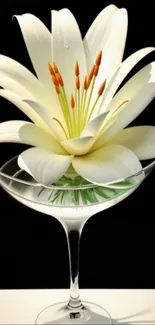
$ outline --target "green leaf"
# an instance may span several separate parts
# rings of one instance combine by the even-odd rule
[[[66,191],[62,190],[59,198],[60,198],[60,202],[62,205],[63,201],[63,200],[65,196],[65,192]]]
[[[97,194],[103,197],[109,199],[107,198],[111,198],[115,196],[116,195],[116,191],[113,189],[101,187],[97,187],[93,190],[95,190]]]
[[[63,175],[60,179],[55,182],[55,185],[58,186],[64,186],[65,185],[66,186],[72,184],[73,180],[71,178],[64,176]]]
[[[75,190],[73,191],[74,193],[74,200],[75,204],[79,204],[80,198],[80,190]]]
[[[38,196],[38,198],[45,189],[44,187],[39,191]]]
[[[91,203],[96,203],[98,201],[94,191],[94,189],[89,189],[87,190],[86,191],[86,196],[87,200]]]
[[[52,190],[48,198],[48,199],[51,203],[55,203],[61,205],[69,204],[68,203],[68,196],[70,200],[71,198],[71,204],[77,205],[81,204],[81,200],[83,204],[83,205],[87,205],[91,203],[97,203],[101,202],[102,198],[106,200],[107,199],[111,199],[126,192],[127,190],[136,184],[134,180],[129,180],[115,184],[110,185],[115,187],[109,187],[96,186],[95,183],[93,188],[82,189],[72,190],[65,190],[61,189],[57,190]],[[57,186],[82,186],[90,184],[87,180],[78,175],[73,179],[65,175],[59,179],[55,184]],[[45,189],[41,189],[38,195],[39,196],[42,192]],[[98,197],[99,194],[101,198]],[[118,188],[116,186],[117,184]]]
[[[111,188],[114,187],[112,188],[119,189],[127,189],[132,187],[136,185],[137,184],[136,180],[132,179],[133,180],[128,180],[117,183],[111,184]]]
[[[53,203],[55,200],[56,202],[56,199],[60,196],[61,190],[56,190],[54,195],[52,199],[49,201]]]
[[[91,184],[89,182],[80,176],[76,176],[74,180],[74,184],[75,186],[86,185]]]
[[[84,205],[87,205],[87,201],[86,190],[80,190],[82,201]]]

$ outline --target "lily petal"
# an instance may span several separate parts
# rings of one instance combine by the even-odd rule
[[[96,184],[100,184],[101,185],[113,183],[123,180],[128,177],[134,175],[142,170],[142,167],[138,159],[134,153],[130,150],[120,145],[111,145],[95,151],[83,157],[74,157],[72,163],[74,168],[78,174],[87,180]]]
[[[33,146],[41,147],[57,154],[67,154],[67,153],[57,140],[56,142],[54,137],[45,131],[34,124],[25,121],[21,121],[17,120],[19,121],[9,121],[0,123],[0,142],[10,142],[21,143]]]
[[[52,61],[51,56],[51,34],[45,25],[38,18],[31,14],[25,14],[23,15],[15,16],[20,26],[23,37],[30,57],[35,70],[38,77],[44,85],[46,87],[51,88],[51,79],[50,74],[48,70],[48,62]]]
[[[90,136],[84,136],[86,137],[75,138],[67,140],[61,142],[62,146],[66,149],[69,154],[76,155],[83,155],[87,153],[90,149],[94,141],[94,137]]]
[[[0,96],[1,96],[9,101],[15,105],[25,114],[37,125],[49,130],[48,126],[47,126],[38,114],[26,103],[22,102],[21,98],[19,96],[12,92],[8,90],[5,90],[1,89],[0,92]]]
[[[76,59],[78,61],[80,70],[80,78],[83,82],[84,77],[87,73],[86,64],[85,54],[82,40],[79,28],[75,19],[71,12],[67,9],[63,9],[58,12],[56,11],[52,11],[52,21],[53,55],[53,59],[57,65],[64,80],[65,89],[69,99],[71,93],[75,88],[75,77],[74,72]]]
[[[112,122],[105,132],[104,130],[102,134],[99,138],[94,145],[92,149],[95,150],[100,147],[122,129],[126,127],[130,123],[145,109],[155,96],[155,61],[145,67],[132,77],[116,95],[109,106],[109,111],[110,109],[113,114],[113,110],[119,106],[124,100],[128,99],[130,101],[124,105],[117,110],[114,117]],[[109,115],[110,117],[110,112]]]
[[[22,86],[28,90],[33,96],[37,98],[38,97],[45,96],[45,92],[44,88],[37,78],[27,69],[19,63],[16,61],[8,57],[1,55],[0,56],[0,74],[4,74],[3,75],[12,79],[17,82]]]
[[[81,136],[83,137],[88,136],[93,136],[95,137],[99,131],[108,113],[109,112],[105,112],[101,114],[89,122],[86,126],[82,132]]]
[[[62,112],[57,98],[56,93],[53,89],[54,89],[54,88],[51,80],[51,91],[50,91],[44,87],[40,81],[28,70],[26,68],[16,61],[8,57],[1,55],[0,56],[0,75],[3,74],[3,75],[12,79],[18,83],[23,87],[38,101],[43,105],[44,105],[50,110],[54,109],[53,110],[53,114],[56,114],[57,117],[62,117]]]
[[[44,149],[40,148],[30,148],[22,153],[18,158],[18,164],[21,169],[24,170],[31,175],[32,175],[35,180],[40,183],[45,185],[49,185],[55,182],[65,174],[65,173],[68,169],[72,161],[73,157],[73,156],[58,155],[49,152]]]
[[[143,68],[139,71],[127,82],[126,83],[115,96],[112,100],[109,106],[108,105],[108,110],[112,111],[112,110],[117,108],[123,101],[127,100],[131,101],[138,93],[141,89],[145,87],[148,83],[151,83],[155,81],[155,62],[152,62]]]
[[[7,76],[2,74],[1,72],[0,74],[0,86],[6,90],[8,90],[21,97],[30,98],[28,99],[33,99],[33,97],[31,93],[19,83]]]
[[[109,141],[107,145],[112,144],[120,144],[132,150],[140,160],[149,159],[155,158],[155,127],[153,126],[139,126],[135,127],[127,128],[121,131],[114,137]]]
[[[104,79],[109,78],[113,77],[112,76],[120,65],[122,61],[123,56],[126,42],[128,23],[128,17],[127,10],[123,8],[118,10],[117,10],[114,15],[111,22],[111,28],[104,51],[103,56],[103,57],[100,69],[100,77],[102,81],[103,79],[102,75],[104,75]]]
[[[110,24],[112,16],[116,11],[118,8],[114,5],[109,5],[101,11],[92,24],[86,34],[83,41],[86,55],[87,59],[87,64],[89,71],[94,63],[94,59],[101,49],[102,49],[103,52],[107,39],[109,33],[108,32],[108,28]]]
[[[126,41],[128,22],[128,17],[126,9],[122,8],[122,9],[117,10],[112,17],[110,25],[110,28],[108,36],[107,41],[104,48],[103,54],[98,76],[96,79],[95,85],[93,93],[93,99],[97,98],[97,93],[100,86],[102,82],[106,79],[107,81],[105,91],[108,85],[108,84],[118,68],[122,62]],[[97,110],[98,109],[98,105],[97,104],[96,109]],[[102,48],[101,46],[100,51]]]
[[[105,91],[103,95],[102,101],[100,105],[100,112],[104,112],[108,106],[115,93],[120,85],[127,75],[138,62],[143,58],[150,53],[155,50],[155,48],[151,47],[147,47],[149,48],[144,48],[140,50],[139,50],[131,55],[124,61],[122,63],[118,71],[117,72],[116,76],[114,79],[112,78]]]
[[[48,111],[48,109],[39,103],[33,100],[25,99],[22,101],[24,102],[31,106],[37,114],[41,117],[45,124],[46,123],[49,127],[50,129],[53,133],[56,138],[60,141],[62,141],[66,139],[66,137],[63,132],[59,124],[54,120],[53,121],[53,116],[51,112]],[[61,123],[64,124],[64,122]]]

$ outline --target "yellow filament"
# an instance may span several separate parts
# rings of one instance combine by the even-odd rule
[[[95,108],[98,101],[100,97],[101,96],[98,96],[95,101],[90,112],[89,116],[87,120],[88,123],[90,119]]]
[[[128,100],[123,101],[117,108],[116,108],[109,112],[110,113],[106,116],[101,129],[98,136],[100,136],[103,132],[104,130],[104,132],[113,124],[115,120],[115,116],[120,108],[126,104],[126,103],[130,101]]]
[[[72,123],[70,111],[66,95],[64,88],[65,87],[60,87],[60,91],[63,99],[64,112],[67,125],[69,132],[71,138],[72,136],[73,131],[72,128]]]
[[[77,122],[78,128],[78,136],[80,136],[80,125],[81,123],[80,124],[81,120],[80,122],[81,118],[81,113],[80,115],[81,111],[80,107],[81,109],[80,104],[80,90],[77,90],[77,99],[78,103],[77,107],[78,113],[78,118]]]
[[[57,118],[53,118],[53,120],[54,120],[59,124],[65,135],[68,140],[68,136],[65,129],[62,124]]]
[[[82,128],[84,128],[87,122],[87,118],[89,110],[91,100],[94,87],[96,78],[94,75],[94,79],[93,77],[91,84],[92,83],[88,99],[87,98],[88,90],[85,91],[84,98],[83,113],[83,123]]]
[[[83,88],[81,97],[81,101],[80,105],[81,109],[81,114],[82,112],[83,105],[84,93],[84,88]]]
[[[86,113],[88,113],[89,108],[92,95],[95,83],[96,78],[94,75],[91,88],[87,103],[86,108]]]
[[[126,100],[122,102],[117,108],[113,110],[113,115],[112,113],[113,116],[117,113],[119,109],[127,103],[130,101],[128,100]]]

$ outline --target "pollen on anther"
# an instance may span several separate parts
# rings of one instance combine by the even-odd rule
[[[80,80],[78,75],[76,78],[76,89],[79,90],[80,88]]]
[[[50,73],[52,76],[56,74],[55,73],[50,63],[48,63],[48,68],[50,72]]]
[[[87,91],[88,87],[87,76],[85,76],[83,87],[85,91],[86,89]]]
[[[94,72],[94,76],[97,77],[99,70],[99,65],[95,65]]]
[[[94,74],[95,65],[94,64],[90,71],[88,76],[87,83],[88,88],[90,84]]]
[[[75,76],[78,77],[79,75],[79,65],[77,61],[76,60],[75,67]]]
[[[65,86],[64,85],[64,83],[62,77],[60,73],[56,73],[56,77],[58,82],[61,87]]]
[[[75,107],[75,103],[74,99],[73,94],[71,94],[71,98],[70,102],[71,104],[71,108],[74,109]]]
[[[95,62],[97,66],[100,66],[102,58],[102,49],[98,54],[96,58],[96,61]]]
[[[55,75],[52,75],[52,79],[55,86],[59,87],[59,83]]]
[[[59,71],[57,65],[56,66],[55,62],[53,62],[53,68],[55,73],[59,73]]]
[[[106,85],[106,80],[104,80],[100,87],[98,91],[98,95],[101,96],[102,95]]]

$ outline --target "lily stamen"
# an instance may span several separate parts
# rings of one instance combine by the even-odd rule
[[[125,100],[116,108],[115,112],[122,106],[125,104],[129,102],[129,100]]]
[[[53,120],[55,120],[59,125],[63,131],[67,139],[69,138],[65,129],[62,124],[58,119],[54,117]]]
[[[109,112],[105,119],[101,130],[100,129],[99,137],[100,135],[103,131],[104,129],[104,133],[113,123],[113,122],[115,115],[119,108],[123,106],[125,104],[129,102],[129,100],[124,100],[118,107],[114,109]]]
[[[90,75],[92,82],[92,84],[89,96],[86,107],[86,114],[87,114],[89,109],[92,96],[92,95],[94,88],[97,75],[98,77],[99,67],[101,63],[102,56],[102,52],[101,50],[97,56],[95,63],[96,63],[92,68],[91,72],[90,70],[91,75]],[[93,71],[93,75],[92,73]],[[90,86],[90,83],[89,84]]]
[[[97,66],[100,66],[102,58],[102,49],[98,54],[95,62]]]
[[[83,86],[84,90],[87,90],[88,89],[88,85],[87,76],[85,76]]]
[[[123,100],[125,101],[121,102],[121,104],[114,109],[110,111],[109,116],[110,117],[114,117],[116,113],[117,113],[119,109],[127,103],[130,101],[128,100]]]
[[[75,107],[75,102],[73,94],[71,94],[70,103],[72,110],[72,116],[74,129],[75,135],[78,136],[78,133],[76,119],[76,114],[75,116],[76,112]]]
[[[86,102],[86,98],[88,87],[88,85],[87,76],[85,76],[83,84],[82,94],[81,99],[81,108],[82,114],[84,112],[85,102]]]
[[[76,89],[79,90],[80,88],[80,80],[78,75],[76,78]]]
[[[64,82],[58,67],[54,61],[51,66],[50,62],[48,65],[51,74],[53,83],[57,94],[69,132],[71,138],[75,136],[80,136],[81,132],[87,123],[90,119],[98,101],[105,89],[106,81],[103,82],[98,91],[98,95],[92,107],[90,113],[89,111],[96,79],[98,75],[100,66],[102,58],[102,51],[100,51],[97,56],[94,64],[89,72],[88,76],[85,76],[82,89],[80,90],[81,86],[80,81],[80,70],[79,65],[77,60],[75,63],[74,73],[75,75],[75,98],[72,93],[71,98],[70,105],[73,111],[71,112],[65,90]],[[88,92],[89,87],[90,87],[90,91]],[[74,122],[72,121],[74,117]],[[89,117],[88,115],[89,112]]]
[[[59,83],[55,75],[52,75],[52,79],[54,86],[59,87]]]
[[[104,91],[106,84],[106,80],[104,80],[100,87],[98,91],[98,95],[93,105],[89,115],[88,120],[89,121],[95,108],[97,103],[99,99],[102,95]]]
[[[56,62],[51,63],[53,64],[53,68],[55,73],[59,73],[59,70],[56,64],[54,63]]]
[[[61,87],[64,87],[64,83],[62,77],[60,73],[56,73],[56,77],[58,82]]]
[[[87,87],[89,88],[91,82],[94,75],[94,72],[95,66],[94,64],[90,71],[87,79]]]
[[[50,73],[52,76],[56,74],[55,73],[51,64],[49,63],[48,62],[48,66]]]
[[[104,80],[99,89],[98,92],[99,97],[103,94],[106,84],[106,80]]]
[[[75,103],[74,98],[72,93],[71,96],[71,108],[74,109],[75,107]]]
[[[75,76],[78,77],[79,75],[79,66],[78,61],[76,61],[75,66]]]
[[[53,66],[49,63],[48,62],[48,66],[51,76],[52,76],[52,80],[55,87],[56,93],[57,93],[59,102],[61,106],[65,121],[67,125],[69,132],[71,138],[72,131],[71,133],[71,118],[68,105],[67,99],[64,88],[64,83],[62,77],[56,64],[53,61]],[[59,124],[60,126],[60,123]]]
[[[94,77],[97,77],[98,75],[99,70],[99,66],[97,65],[95,65],[94,70]]]
[[[60,94],[60,90],[58,86],[55,86],[56,93],[59,95]]]

